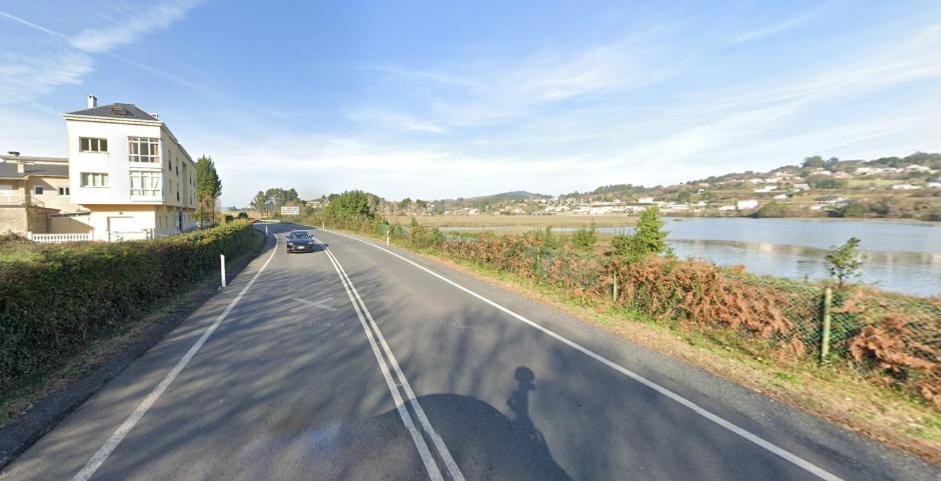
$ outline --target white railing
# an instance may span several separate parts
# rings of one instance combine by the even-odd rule
[[[89,241],[93,239],[91,233],[78,233],[56,234],[35,234],[31,232],[27,232],[27,238],[33,242],[42,243],[55,243],[74,242]]]
[[[132,231],[128,232],[108,231],[108,240],[111,242],[115,242],[137,240],[149,240],[154,238],[153,231],[149,230],[142,231]]]
[[[0,205],[21,205],[25,203],[25,196],[21,192],[17,191],[0,191]]]

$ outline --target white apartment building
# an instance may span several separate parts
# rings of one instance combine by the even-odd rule
[[[88,96],[87,109],[65,114],[68,140],[69,175],[72,202],[88,212],[87,223],[93,228],[92,235],[95,240],[110,240],[168,235],[193,228],[196,203],[195,188],[196,171],[194,162],[169,129],[156,115],[145,112],[133,104],[112,104],[98,107],[95,96]]]

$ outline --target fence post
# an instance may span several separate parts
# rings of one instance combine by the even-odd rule
[[[221,285],[223,288],[227,285],[226,281],[225,258],[224,254],[220,254],[221,276]]]
[[[27,239],[29,240],[33,240],[32,232],[31,231],[27,231],[26,236]]]
[[[618,295],[617,274],[617,273],[616,269],[613,273],[612,295],[612,299],[615,304],[617,303]]]
[[[389,246],[390,244],[390,234],[391,230],[392,229],[388,228],[386,230],[386,237],[385,242],[386,240],[386,245]]]
[[[821,362],[826,362],[829,353],[831,333],[831,316],[832,294],[832,289],[828,287],[824,290],[823,309],[823,321],[821,347]]]

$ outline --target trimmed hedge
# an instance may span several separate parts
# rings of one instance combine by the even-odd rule
[[[116,243],[79,243],[30,247],[30,254],[0,260],[0,385],[41,368],[62,357],[71,355],[97,338],[115,334],[127,325],[130,318],[185,290],[219,268],[219,254],[223,252],[230,259],[251,251],[255,245],[252,224],[242,221],[210,229],[192,232],[160,240]]]

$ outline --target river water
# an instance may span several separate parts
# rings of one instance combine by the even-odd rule
[[[941,296],[941,225],[928,223],[851,220],[796,219],[706,218],[665,218],[665,230],[669,231],[668,240],[677,256],[708,260],[720,265],[743,265],[748,272],[798,279],[822,279],[828,276],[823,258],[827,249],[843,243],[850,237],[860,238],[863,255],[863,272],[858,281],[892,291],[924,296]],[[631,228],[599,227],[597,231],[609,233],[630,232]],[[562,233],[573,228],[555,228]],[[444,230],[461,230],[449,227]]]

